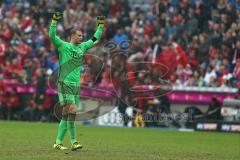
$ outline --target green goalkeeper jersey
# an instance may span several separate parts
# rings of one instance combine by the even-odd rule
[[[59,52],[59,63],[58,78],[58,82],[62,82],[68,84],[80,84],[80,79],[83,62],[83,56],[86,52],[89,49],[94,46],[94,43],[92,39],[91,39],[76,46],[69,42],[63,41],[60,37],[56,35],[56,22],[52,20],[50,27],[49,34],[51,41],[54,45],[54,46]],[[99,26],[96,31],[94,35],[94,36],[97,40],[101,39],[103,27]]]

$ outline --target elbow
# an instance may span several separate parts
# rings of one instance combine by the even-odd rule
[[[49,34],[50,41],[53,42],[54,40],[54,38],[50,35]]]
[[[49,33],[49,37],[52,43],[54,41],[55,37],[50,31]]]
[[[49,37],[51,37],[51,31],[48,32]]]

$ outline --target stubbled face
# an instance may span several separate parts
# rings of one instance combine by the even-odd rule
[[[77,30],[75,34],[72,34],[71,39],[72,42],[77,45],[81,43],[83,40],[83,35],[82,31],[78,30],[78,32]]]

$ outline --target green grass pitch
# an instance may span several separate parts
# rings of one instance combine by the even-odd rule
[[[55,139],[58,123],[42,123],[18,122],[0,121],[0,160],[81,160],[158,160],[240,160],[240,134],[208,132],[188,132],[166,131],[155,129],[120,128],[88,126],[83,126],[77,125],[77,134],[79,141],[85,146],[82,150],[74,152],[70,151],[67,152],[54,150],[52,147]],[[65,146],[70,146],[68,135],[66,135],[64,142]]]

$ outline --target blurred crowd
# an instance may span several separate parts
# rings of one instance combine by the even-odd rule
[[[14,79],[17,83],[26,85],[37,84],[39,78],[49,76],[58,70],[58,53],[50,42],[48,34],[49,26],[53,11],[58,11],[63,12],[63,19],[57,24],[57,34],[64,40],[69,40],[69,31],[74,27],[83,29],[85,41],[92,37],[96,29],[96,17],[103,14],[106,18],[106,26],[103,33],[102,41],[93,48],[89,50],[85,58],[85,63],[81,79],[81,84],[91,86],[96,85],[101,87],[115,85],[120,91],[124,95],[125,88],[140,84],[159,84],[163,80],[177,86],[219,87],[240,88],[240,0],[166,0],[140,1],[149,5],[148,9],[139,7],[133,8],[128,0],[18,0],[2,0],[0,5],[0,80]],[[39,72],[43,72],[39,77]]]

